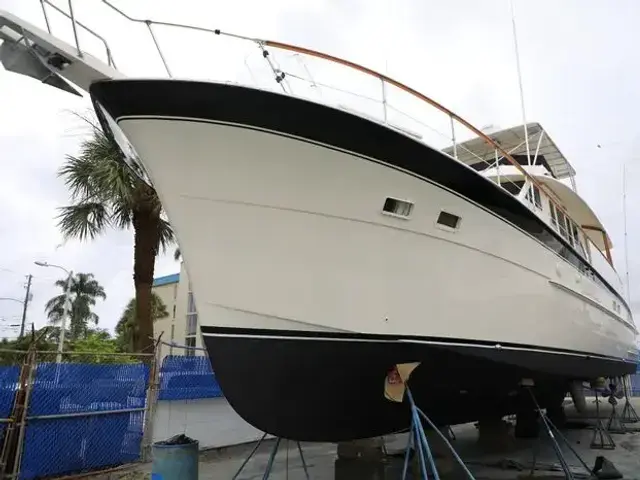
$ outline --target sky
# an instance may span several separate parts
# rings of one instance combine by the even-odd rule
[[[131,16],[196,25],[245,35],[293,43],[340,56],[380,71],[427,94],[476,125],[506,128],[522,123],[509,0],[450,0],[442,3],[419,0],[319,0],[303,2],[293,0],[214,2],[202,0],[111,0]],[[636,212],[640,197],[640,134],[635,117],[640,101],[637,79],[640,74],[640,56],[629,54],[640,41],[640,33],[635,24],[640,15],[638,0],[573,0],[514,1],[524,96],[526,120],[540,122],[576,169],[578,190],[599,216],[613,240],[616,267],[624,279],[625,273],[622,167],[626,163],[627,203],[627,233],[632,309],[640,315],[640,256],[636,248],[640,235]],[[57,209],[70,201],[62,180],[55,174],[67,155],[74,155],[87,131],[74,114],[90,110],[87,97],[79,98],[0,69],[0,297],[23,298],[26,274],[34,275],[27,322],[45,325],[44,303],[60,292],[52,283],[65,275],[64,271],[35,266],[33,261],[45,261],[78,272],[93,273],[106,290],[107,300],[96,305],[101,327],[113,329],[132,294],[132,232],[112,231],[94,242],[63,241],[56,224]],[[177,77],[262,83],[270,77],[269,69],[253,44],[159,27],[155,31],[173,75]],[[117,67],[129,76],[167,76],[145,26],[124,21],[98,0],[74,1],[76,17],[109,41]],[[315,82],[358,85],[342,71],[325,70],[280,52],[271,52],[276,61],[302,75],[311,68]],[[0,7],[44,29],[44,19],[38,0],[0,0]],[[18,324],[22,306],[19,302],[0,300],[0,336],[16,334],[8,325]],[[58,13],[48,10],[53,34],[72,43],[71,26]],[[179,266],[168,252],[156,261],[156,276],[178,272]],[[80,38],[81,47],[104,60],[104,50],[100,43],[82,31]],[[299,81],[295,88],[313,97],[319,91]],[[66,10],[67,1],[51,1]],[[366,95],[375,93],[367,84]]]

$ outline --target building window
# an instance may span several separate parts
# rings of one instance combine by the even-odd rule
[[[193,336],[185,338],[185,343],[186,347],[191,347],[186,349],[186,355],[189,356],[195,356],[196,338]]]
[[[188,295],[187,318],[186,332],[186,336],[195,335],[197,332],[197,314],[194,297],[192,292],[189,292]]]
[[[197,312],[196,311],[195,302],[193,294],[190,290],[188,296],[188,301],[187,312],[188,314]]]
[[[192,313],[194,314],[188,314],[187,317],[186,335],[188,336],[191,335],[195,335],[197,332],[197,313]]]

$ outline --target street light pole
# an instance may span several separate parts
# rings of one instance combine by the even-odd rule
[[[67,269],[61,266],[50,264],[46,262],[40,262],[36,261],[35,264],[44,267],[51,267],[60,269],[67,273],[67,278],[64,295],[63,311],[61,320],[60,333],[58,343],[58,352],[56,358],[56,363],[61,363],[64,345],[64,341],[66,332],[66,323],[68,316],[70,319],[71,303],[71,286],[73,274],[73,271]]]

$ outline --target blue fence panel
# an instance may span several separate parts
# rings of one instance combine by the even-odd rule
[[[132,409],[144,409],[150,368],[143,364],[114,364],[110,365],[86,364],[42,363],[37,365],[29,406],[22,464],[20,478],[25,480],[43,477],[62,475],[120,465],[139,459],[143,428],[144,411],[128,411]]]
[[[14,366],[4,366],[0,367],[0,418],[7,419],[11,413],[14,403],[20,375],[20,367],[16,365]],[[1,421],[0,426],[0,439],[2,439],[5,431],[6,423]]]
[[[216,379],[208,357],[202,356],[168,356],[164,358],[160,372],[160,385],[159,400],[178,400],[212,398],[224,397],[222,391]]]

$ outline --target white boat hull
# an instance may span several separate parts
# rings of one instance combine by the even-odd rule
[[[292,344],[366,342],[397,351],[399,344],[472,351],[472,355],[517,366],[529,371],[564,379],[630,372],[635,333],[625,316],[612,311],[616,290],[603,288],[534,236],[489,209],[442,185],[385,161],[289,134],[210,118],[189,118],[137,112],[116,118],[119,127],[136,150],[160,196],[179,240],[195,296],[199,319],[218,376],[229,362],[242,362],[243,351],[237,350],[238,360],[220,359],[214,342],[233,342],[219,346],[232,352],[260,339],[277,351],[277,342]],[[408,200],[414,205],[409,219],[385,214],[382,210],[387,197]],[[442,210],[461,218],[455,231],[436,223]],[[425,162],[431,161],[428,155],[443,155],[425,148]],[[249,419],[265,430],[265,425],[248,413]],[[228,371],[239,381],[241,373]],[[340,437],[326,433],[321,439]],[[309,439],[314,435],[294,434]]]

